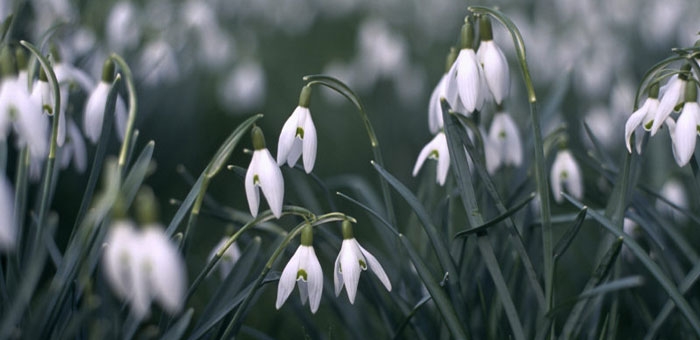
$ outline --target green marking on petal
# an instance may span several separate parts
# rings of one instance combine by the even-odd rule
[[[646,130],[650,130],[653,125],[654,121],[653,119],[648,122],[648,123],[644,125],[644,127]]]
[[[360,267],[363,269],[361,270],[365,270],[367,269],[367,265],[363,259],[358,259],[359,261]]]
[[[303,128],[297,126],[296,133],[295,137],[299,137],[301,139],[305,138],[304,137],[304,132]]]
[[[563,179],[567,179],[568,177],[568,173],[565,169],[565,171],[562,171],[560,175],[561,178]]]
[[[307,272],[303,269],[299,269],[296,277],[297,281],[300,279],[306,282],[307,280]]]
[[[506,132],[504,131],[500,131],[498,135],[499,138],[504,139],[505,139],[506,135]]]
[[[428,157],[432,159],[439,159],[439,154],[438,150],[432,150],[429,155]]]
[[[256,173],[253,178],[253,184],[255,185],[259,185],[260,182],[259,177]]]

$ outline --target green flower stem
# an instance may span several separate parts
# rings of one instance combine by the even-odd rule
[[[48,209],[50,197],[50,189],[52,186],[57,146],[58,124],[61,113],[59,108],[61,101],[59,88],[57,79],[49,62],[34,45],[21,39],[20,44],[28,49],[37,59],[48,77],[50,87],[54,95],[54,116],[52,124],[49,153],[44,171],[44,176],[42,180],[42,187],[37,224],[37,229],[32,246],[27,248],[28,251],[36,251],[42,241],[44,226]]]
[[[232,339],[238,332],[242,324],[242,318],[246,312],[247,307],[253,297],[261,286],[264,279],[272,267],[277,258],[284,250],[294,237],[300,234],[304,227],[308,225],[314,227],[331,222],[349,220],[356,224],[356,219],[341,213],[333,212],[316,217],[313,221],[305,221],[301,223],[289,232],[278,247],[273,253],[253,285],[251,290],[239,306],[221,338],[222,339]]]
[[[193,282],[186,295],[185,301],[187,301],[197,289],[203,279],[209,274],[232,244],[245,232],[261,223],[268,221],[275,217],[269,209],[260,214],[255,218],[244,225],[228,239],[226,243],[221,247]],[[315,218],[315,215],[310,211],[304,208],[295,206],[283,206],[282,216],[287,215],[294,215],[302,217],[306,220],[310,220]]]
[[[527,90],[530,109],[531,124],[533,128],[535,159],[535,170],[537,190],[540,198],[540,211],[542,223],[543,251],[545,290],[545,295],[547,310],[553,308],[553,284],[554,272],[553,249],[553,233],[551,221],[551,212],[546,168],[540,118],[537,109],[537,99],[527,63],[525,45],[519,31],[512,21],[501,12],[487,7],[479,6],[471,6],[467,9],[476,14],[488,14],[496,19],[507,28],[510,33],[514,43],[518,61],[521,69],[524,82]]]
[[[373,153],[374,161],[381,166],[384,167],[383,159],[377,138],[372,125],[364,108],[358,97],[346,84],[335,78],[323,75],[308,75],[302,78],[307,82],[306,86],[311,86],[316,84],[325,86],[337,92],[354,104],[358,111],[363,122],[369,138]],[[396,219],[388,183],[380,176],[380,183],[384,201],[387,216],[392,225],[396,225]]]
[[[126,164],[128,151],[132,138],[133,138],[132,133],[134,129],[135,120],[138,108],[137,95],[132,73],[130,68],[123,58],[114,52],[110,57],[123,73],[126,84],[129,97],[129,106],[127,124],[123,142],[121,148],[118,161],[118,167],[121,175]]]

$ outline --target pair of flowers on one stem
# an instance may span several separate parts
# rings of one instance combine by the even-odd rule
[[[310,173],[314,167],[317,149],[317,139],[316,130],[308,107],[310,101],[311,89],[308,85],[303,87],[300,95],[299,104],[282,128],[278,143],[277,156],[276,162],[266,147],[263,132],[258,126],[254,127],[251,133],[254,151],[245,179],[245,190],[251,214],[257,217],[259,205],[259,188],[261,189],[274,216],[278,218],[281,216],[284,193],[284,181],[279,166],[286,162],[292,168],[303,154],[303,164],[306,172]]]
[[[687,165],[695,150],[697,136],[700,131],[700,105],[697,99],[697,80],[693,78],[689,65],[685,64],[681,69],[680,73],[671,77],[664,88],[660,90],[658,82],[652,83],[649,87],[648,96],[643,105],[628,118],[625,128],[625,139],[628,152],[632,153],[631,142],[631,135],[635,132],[637,153],[641,153],[641,144],[644,130],[649,131],[653,137],[662,125],[667,125],[672,142],[672,150],[675,161],[681,167]],[[682,108],[676,122],[669,116],[678,107]],[[659,92],[662,92],[661,99],[659,99]]]
[[[279,310],[290,295],[296,283],[300,293],[302,304],[308,301],[312,314],[317,311],[320,303],[323,287],[323,276],[322,269],[313,247],[313,228],[310,224],[302,229],[301,243],[283,270],[279,280],[276,305]],[[342,224],[343,242],[334,266],[334,286],[337,297],[345,286],[349,300],[354,303],[361,272],[369,269],[373,272],[389,292],[392,288],[391,284],[379,261],[369,252],[361,246],[354,237],[351,222],[344,220]]]

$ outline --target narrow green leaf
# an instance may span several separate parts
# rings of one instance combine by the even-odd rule
[[[677,306],[669,299],[664,305],[660,312],[654,320],[645,337],[645,339],[652,339],[656,338],[656,335],[665,321],[674,309]],[[692,269],[683,280],[679,286],[680,292],[684,294],[697,282],[700,277],[700,263],[696,262]]]
[[[667,277],[662,270],[649,256],[641,246],[631,237],[627,235],[618,228],[607,218],[594,211],[589,211],[593,218],[597,220],[603,227],[616,236],[623,239],[624,243],[637,258],[644,265],[660,284],[680,310],[689,322],[696,334],[700,337],[700,319],[686,300],[679,291],[670,278]],[[584,206],[582,203],[568,195],[564,193],[564,197],[580,209]]]
[[[622,239],[618,238],[613,243],[601,259],[595,269],[592,275],[586,284],[583,290],[585,292],[593,289],[603,281],[612,267],[621,249],[622,243]],[[562,332],[563,338],[568,339],[576,337],[577,330],[583,322],[582,319],[588,305],[589,299],[580,297],[573,301],[578,301],[570,313],[564,325]],[[556,313],[568,305],[566,302],[559,307],[552,310],[550,316]]]
[[[554,248],[554,254],[553,254],[555,261],[560,258],[563,254],[568,248],[578,233],[586,217],[587,213],[588,207],[584,207],[577,215],[571,226],[567,230],[565,234],[561,237],[559,241]]]
[[[194,312],[194,309],[191,308],[186,311],[176,323],[161,337],[161,340],[178,340],[182,338],[184,334],[188,327]]]
[[[402,333],[405,328],[410,322],[412,318],[419,309],[426,303],[431,300],[431,296],[427,295],[422,298],[411,310],[401,323],[394,331],[394,339],[398,339],[402,337],[401,333]]]
[[[144,148],[132,167],[131,170],[125,179],[121,189],[122,193],[122,197],[126,206],[130,206],[130,205],[141,186],[144,180],[151,162],[154,149],[154,142],[150,141]]]
[[[585,291],[581,293],[580,298],[586,298],[604,294],[614,291],[633,288],[638,287],[643,285],[644,283],[643,277],[637,275],[616,280],[602,284],[592,289]]]
[[[190,190],[190,191],[186,197],[182,202],[165,231],[166,235],[172,236],[175,231],[186,215],[192,206],[200,191],[205,175],[202,173]]]
[[[468,236],[475,233],[485,232],[489,228],[507,219],[529,203],[536,195],[533,193],[528,196],[528,197],[497,217],[490,220],[479,226],[462,231],[456,234],[453,238],[467,237]]]

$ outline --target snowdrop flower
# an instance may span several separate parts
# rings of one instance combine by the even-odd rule
[[[60,160],[61,168],[64,169],[70,165],[71,160],[73,161],[74,167],[77,172],[82,173],[87,169],[87,149],[82,134],[74,120],[72,118],[68,118],[67,126],[68,132],[68,139],[61,152]]]
[[[31,95],[32,99],[41,105],[42,111],[47,113],[52,116],[54,113],[53,104],[54,106],[53,96],[51,92],[50,86],[47,79],[47,76],[43,68],[40,68],[40,72],[39,79],[34,82],[32,89]]]
[[[0,251],[6,251],[14,249],[16,238],[16,234],[14,218],[14,194],[10,182],[6,179],[4,175],[0,175]]]
[[[446,61],[446,71],[441,78],[433,91],[429,100],[429,106],[428,110],[429,114],[429,128],[431,133],[435,134],[443,128],[444,124],[443,120],[442,105],[440,101],[443,98],[447,99],[447,94],[446,90],[449,76],[449,72],[457,57],[457,51],[455,48],[451,48]],[[455,108],[457,103],[452,102],[448,102],[451,107]]]
[[[0,139],[6,139],[10,123],[12,123],[18,135],[21,144],[27,144],[33,158],[42,158],[47,154],[48,148],[48,123],[46,117],[42,116],[40,104],[32,98],[27,88],[27,83],[23,84],[18,80],[14,63],[9,48],[5,47],[0,53],[0,64],[2,76],[3,77],[0,81]]]
[[[686,64],[681,69],[681,73],[670,78],[667,84],[664,88],[657,110],[654,117],[654,121],[650,131],[653,137],[666,119],[678,104],[683,103],[683,96],[685,91],[685,87],[688,82],[687,73],[690,72],[690,65]]]
[[[185,284],[185,266],[176,246],[171,242],[160,227],[148,226],[142,231],[136,231],[131,221],[120,220],[114,223],[107,236],[106,245],[103,261],[106,276],[111,287],[119,297],[125,299],[130,303],[133,314],[140,320],[149,315],[151,300],[156,300],[168,313],[175,314],[181,310],[184,302]]]
[[[291,293],[296,283],[297,284],[303,305],[308,299],[311,311],[314,314],[318,309],[322,295],[323,283],[323,276],[321,267],[312,245],[313,241],[313,227],[307,224],[302,231],[301,239],[301,243],[283,270],[279,280],[276,304],[276,308],[280,309]]]
[[[583,179],[578,165],[569,150],[564,149],[559,151],[557,154],[552,167],[550,176],[553,195],[555,200],[559,203],[563,202],[563,196],[560,192],[565,191],[575,198],[580,200],[583,196]]]
[[[684,185],[678,180],[673,179],[666,181],[660,190],[659,195],[675,205],[676,206],[682,209],[687,209],[688,203]],[[661,199],[657,199],[655,204],[656,208],[662,215],[670,217],[675,221],[683,223],[687,220],[687,216],[676,208],[667,203]]]
[[[500,112],[495,114],[489,131],[488,140],[483,143],[488,144],[486,157],[487,169],[491,175],[499,168],[504,165],[518,166],[522,164],[522,145],[518,129],[515,123],[509,114],[504,112]]]
[[[502,104],[504,98],[509,95],[510,83],[508,63],[504,54],[497,44],[493,40],[492,28],[489,16],[484,15],[480,19],[480,30],[481,42],[477,54],[477,58],[483,69],[484,80],[497,105]]]
[[[351,304],[354,302],[361,272],[370,268],[389,292],[392,287],[388,277],[384,271],[381,265],[375,257],[360,245],[354,237],[351,222],[345,220],[342,225],[343,239],[341,249],[335,262],[334,271],[334,284],[336,297],[340,294],[341,290],[345,286]]]
[[[281,171],[265,145],[264,136],[261,129],[256,126],[251,131],[254,150],[252,158],[245,177],[245,184],[246,194],[251,214],[255,217],[258,213],[259,203],[259,194],[258,187],[260,187],[275,217],[279,218],[281,216],[284,193],[284,182]]]
[[[636,137],[637,142],[636,144],[638,153],[641,153],[642,129],[649,132],[654,121],[654,115],[656,114],[659,103],[658,99],[659,89],[658,83],[653,83],[649,89],[649,94],[643,105],[629,117],[625,125],[625,140],[627,149],[629,153],[632,153],[630,142],[632,133],[634,132]]]
[[[112,48],[120,52],[133,48],[138,44],[141,33],[141,26],[138,20],[138,10],[135,5],[128,1],[120,1],[113,6],[110,11],[106,23],[106,35],[107,41]]]
[[[94,89],[90,95],[85,106],[83,125],[86,137],[94,144],[98,142],[101,135],[108,94],[111,88],[114,77],[114,64],[111,59],[107,59],[104,64],[102,71],[102,77],[100,82]],[[126,128],[127,113],[125,104],[121,97],[117,95],[116,105],[114,111],[116,123],[115,127],[119,140],[123,141]]]
[[[218,269],[221,279],[224,280],[229,274],[232,270],[235,264],[241,256],[241,251],[237,244],[234,241],[224,252],[216,265]],[[229,237],[224,237],[212,250],[208,258],[211,261],[222,248],[228,243]]]
[[[277,164],[281,165],[286,162],[292,168],[303,153],[303,162],[306,173],[310,173],[313,169],[317,151],[317,136],[315,127],[308,107],[310,99],[311,89],[309,86],[304,86],[300,95],[299,104],[282,128],[278,143],[277,158]]]
[[[472,47],[474,35],[473,28],[470,22],[466,21],[462,28],[462,48],[459,53],[456,60],[448,73],[447,87],[446,89],[447,99],[449,103],[461,103],[466,111],[465,113],[469,114],[476,110],[480,110],[484,102],[483,89],[483,80],[482,69],[480,65],[475,52]]]
[[[437,169],[437,176],[436,180],[441,186],[444,185],[450,165],[450,157],[446,137],[444,132],[440,131],[421,151],[414,167],[412,175],[415,177],[421,168],[426,159],[430,158],[438,161]]]
[[[700,106],[697,101],[697,85],[693,82],[685,85],[685,101],[681,113],[676,122],[675,135],[673,139],[673,146],[677,162],[680,167],[685,166],[689,161],[695,150],[697,136],[700,130]]]

